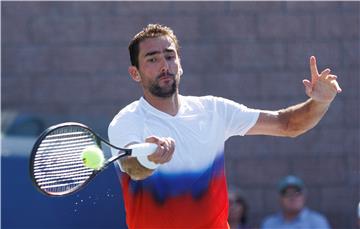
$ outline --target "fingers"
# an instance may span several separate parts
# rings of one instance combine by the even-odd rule
[[[311,56],[310,59],[310,70],[312,78],[312,80],[316,80],[315,77],[319,75],[317,67],[316,59],[315,56]]]
[[[331,71],[328,67],[319,74],[317,66],[317,64],[315,56],[311,56],[310,59],[310,70],[312,78],[312,81],[315,82],[319,76],[321,78],[326,78],[326,77]]]
[[[154,143],[158,145],[158,147],[156,151],[147,157],[151,161],[152,161],[157,164],[163,164],[171,160],[174,152],[175,150],[175,141],[171,138],[169,137],[165,138],[161,138],[153,136],[146,138],[145,141],[146,142]]]
[[[337,78],[337,76],[335,75],[330,75],[330,74],[326,76],[325,79],[328,80],[336,80]]]
[[[145,140],[145,142],[152,143],[159,145],[162,143],[161,138],[159,138],[155,136],[149,136],[151,137],[147,137]]]
[[[342,90],[339,85],[337,81],[334,79],[332,79],[331,82],[332,84],[335,88],[337,92],[337,93],[341,93],[342,91]]]
[[[336,82],[337,77],[336,75],[332,75],[330,74],[331,70],[328,68],[324,69],[319,75],[318,70],[315,56],[311,56],[310,59],[310,68],[312,77],[312,81],[314,84],[318,78],[323,79],[330,81],[334,86],[336,89],[338,93],[342,91],[337,81]],[[316,77],[317,76],[319,77]]]
[[[312,84],[309,80],[305,79],[304,78],[303,83],[305,87],[305,91],[308,96],[311,97],[312,89]]]
[[[329,74],[331,71],[329,68],[326,68],[326,69],[322,71],[319,77],[322,79],[326,79]]]
[[[334,87],[337,93],[343,92],[342,91],[342,90],[339,85],[337,81],[337,76],[335,75],[329,74],[325,76],[322,77],[326,80],[324,81],[326,81]]]
[[[165,142],[164,146],[165,150],[162,155],[163,163],[165,163],[171,160],[171,159],[173,155],[173,153],[175,149],[175,141],[173,139],[169,138],[164,138]]]
[[[324,69],[319,75],[316,59],[313,55],[312,57],[311,55],[310,60],[311,81],[306,79],[302,80],[305,87],[305,91],[308,96],[319,101],[332,101],[332,100],[336,94],[335,91],[339,94],[342,90],[339,85],[337,81],[337,76],[335,75],[330,74],[331,70],[328,68]]]

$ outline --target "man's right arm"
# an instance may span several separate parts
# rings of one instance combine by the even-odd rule
[[[171,159],[175,150],[175,141],[171,138],[161,138],[152,136],[145,139],[145,142],[154,143],[158,145],[156,151],[148,156],[148,160],[153,162],[156,164],[163,164],[169,162]],[[133,180],[142,180],[152,175],[155,170],[144,167],[138,160],[136,157],[125,157],[119,160],[123,171],[129,175]],[[127,145],[127,147],[136,143],[134,142]]]
[[[140,164],[136,157],[125,157],[120,159],[120,163],[123,171],[129,175],[133,180],[142,180],[146,178],[151,175],[154,171],[154,170],[146,168]]]

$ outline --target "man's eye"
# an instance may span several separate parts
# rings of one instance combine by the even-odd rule
[[[176,57],[174,56],[166,56],[166,59],[168,60],[172,60]]]
[[[149,61],[147,62],[152,62],[152,63],[156,62],[156,58],[151,58],[147,60]]]

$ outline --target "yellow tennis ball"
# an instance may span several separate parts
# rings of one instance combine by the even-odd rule
[[[86,167],[97,170],[101,168],[103,165],[105,160],[104,157],[102,150],[99,147],[95,146],[88,146],[82,151],[81,156],[83,162]]]

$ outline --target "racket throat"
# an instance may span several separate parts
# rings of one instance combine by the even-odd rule
[[[110,158],[109,159],[106,163],[104,167],[104,168],[108,166],[107,165],[112,163],[120,158],[127,156],[130,156],[132,151],[131,149],[126,149],[128,150],[123,150],[119,151],[117,155],[115,155]]]

